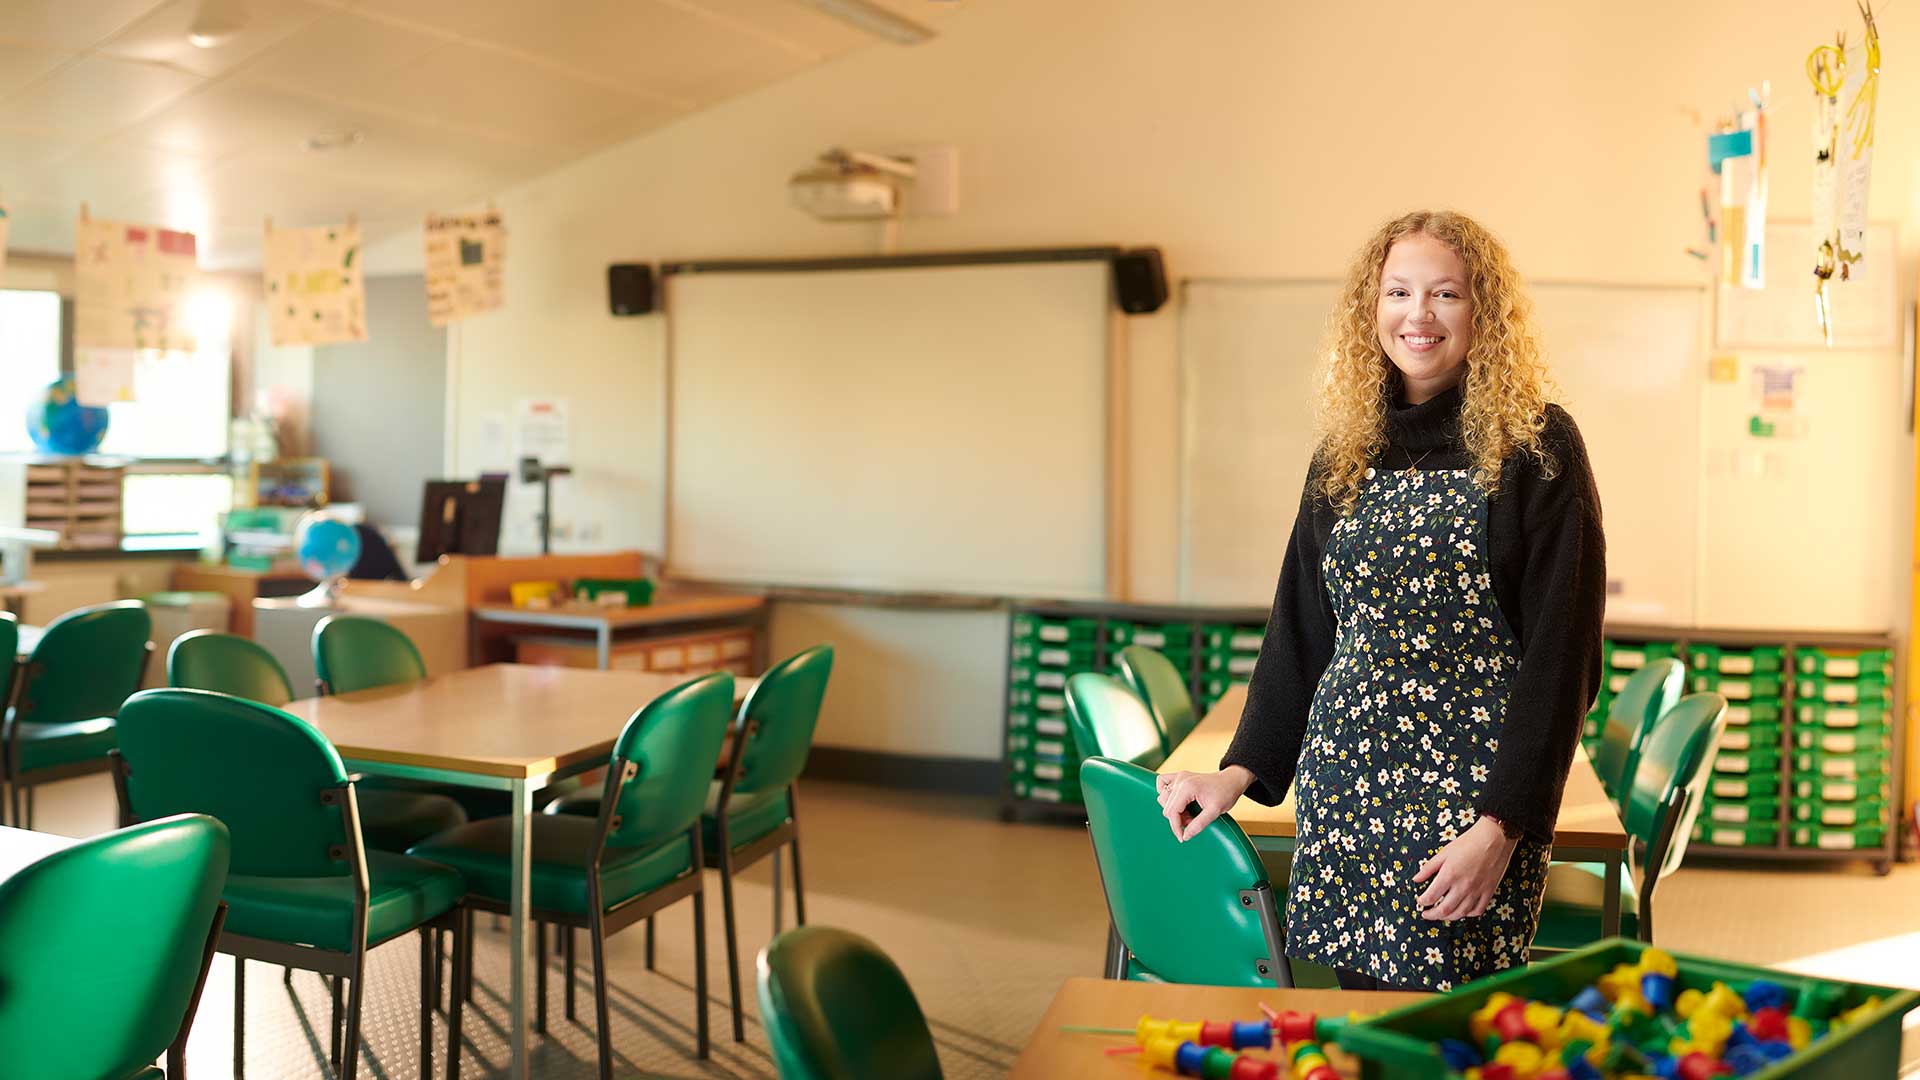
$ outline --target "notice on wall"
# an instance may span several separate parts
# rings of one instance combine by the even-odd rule
[[[516,460],[534,458],[544,465],[568,464],[571,459],[570,408],[567,399],[522,399],[517,403],[513,435]]]
[[[196,240],[192,233],[129,223],[83,217],[77,222],[75,264],[76,284],[74,341],[77,348],[140,349],[192,352],[196,346],[184,311],[185,301],[197,278]]]
[[[1748,419],[1748,435],[1754,438],[1799,438],[1806,433],[1806,416],[1802,407],[1805,366],[1784,364],[1755,364],[1751,371],[1752,410]]]
[[[425,228],[425,272],[430,322],[436,326],[497,309],[504,301],[503,259],[505,234],[501,215],[497,210],[475,215],[428,216]]]
[[[266,234],[264,283],[272,340],[276,346],[311,345],[366,341],[365,296],[361,262],[361,233],[357,224],[291,229],[269,229]]]
[[[105,406],[135,400],[135,370],[139,352],[128,349],[91,348],[76,350],[74,359],[77,402],[84,406]]]

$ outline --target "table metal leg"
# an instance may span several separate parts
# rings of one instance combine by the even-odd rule
[[[610,666],[610,650],[611,628],[610,623],[602,619],[596,631],[597,657],[597,665],[600,670],[608,670]]]
[[[509,1077],[513,1080],[525,1080],[528,1076],[528,1030],[526,950],[530,902],[531,788],[527,780],[515,779],[511,784],[510,912],[509,1035],[511,1058]]]

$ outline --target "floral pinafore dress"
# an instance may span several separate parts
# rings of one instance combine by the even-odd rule
[[[1487,552],[1487,497],[1464,470],[1369,471],[1355,511],[1334,524],[1321,568],[1336,622],[1336,651],[1313,696],[1296,782],[1298,832],[1287,907],[1288,952],[1296,957],[1371,975],[1390,984],[1444,989],[1523,962],[1539,918],[1549,852],[1545,845],[1523,838],[1486,914],[1449,923],[1421,919],[1416,900],[1427,884],[1412,881],[1421,864],[1473,824],[1476,800],[1493,764],[1520,648],[1495,600]]]

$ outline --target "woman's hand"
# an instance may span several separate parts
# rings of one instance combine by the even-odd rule
[[[1413,880],[1417,883],[1432,880],[1416,901],[1424,919],[1449,921],[1481,915],[1488,909],[1518,841],[1506,837],[1497,819],[1481,816],[1466,832],[1450,842],[1420,867]]]
[[[1253,781],[1253,774],[1242,765],[1230,765],[1226,769],[1211,773],[1179,772],[1159,775],[1155,780],[1158,800],[1177,840],[1183,842],[1194,836],[1238,801]],[[1199,805],[1199,812],[1189,815],[1188,809],[1191,804]]]

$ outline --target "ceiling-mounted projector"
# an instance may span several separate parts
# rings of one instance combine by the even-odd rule
[[[901,188],[915,177],[915,166],[910,160],[859,151],[832,149],[821,155],[813,165],[794,174],[787,183],[793,206],[823,220],[865,220],[891,218],[897,215],[901,205]]]

